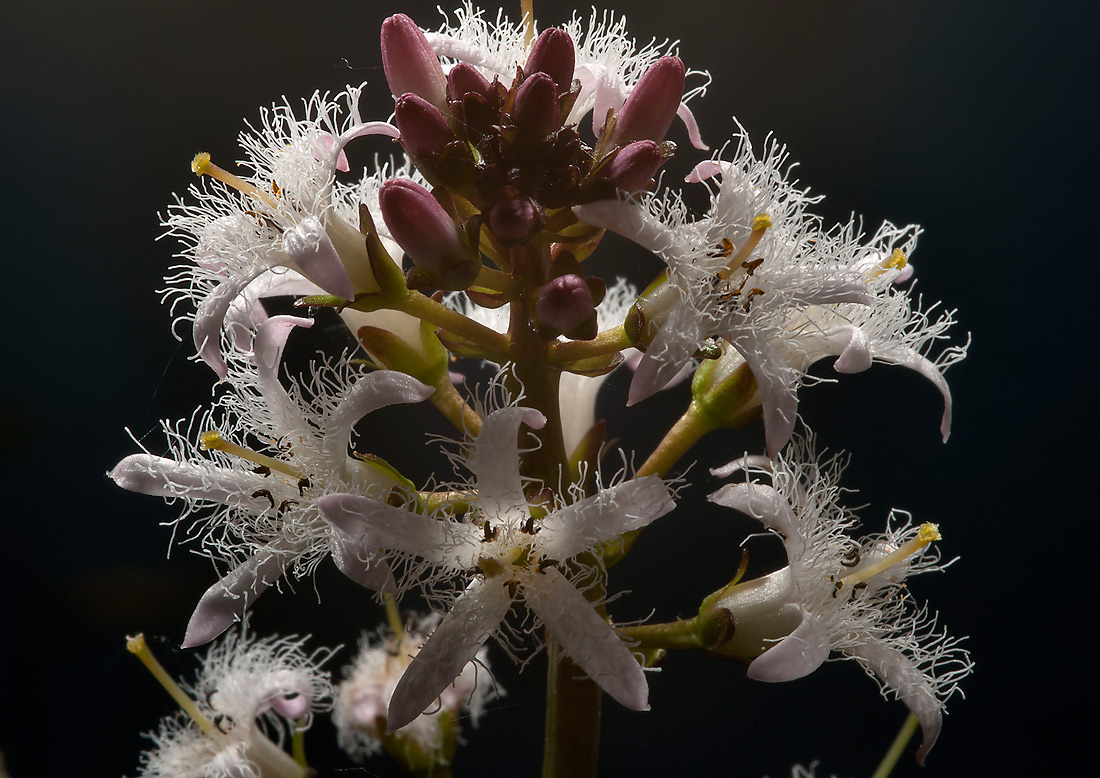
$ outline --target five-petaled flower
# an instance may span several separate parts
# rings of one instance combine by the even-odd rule
[[[405,725],[430,706],[499,627],[516,601],[522,599],[571,659],[616,700],[631,709],[647,709],[648,688],[641,666],[623,641],[568,574],[569,561],[626,532],[643,527],[675,507],[665,482],[654,476],[626,481],[572,503],[553,506],[541,520],[533,513],[547,508],[528,501],[520,473],[517,437],[521,423],[538,430],[546,423],[542,413],[525,407],[505,407],[488,415],[466,462],[474,477],[474,509],[464,522],[419,515],[372,498],[349,494],[330,494],[317,501],[324,515],[351,538],[366,535],[389,553],[400,552],[420,558],[451,576],[470,573],[470,582],[410,666],[395,690],[389,707],[389,731]]]

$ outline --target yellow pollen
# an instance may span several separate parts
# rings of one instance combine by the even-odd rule
[[[894,249],[890,257],[882,261],[879,266],[871,274],[872,278],[878,277],[890,269],[903,270],[908,264],[905,254],[899,249]]]
[[[857,584],[865,581],[899,563],[916,553],[932,542],[942,539],[937,525],[933,523],[924,523],[919,527],[917,535],[889,554],[844,578],[839,583],[842,588],[851,588]]]
[[[213,163],[209,153],[200,152],[192,159],[191,168],[196,175],[208,175],[243,193],[251,196],[259,200],[273,209],[278,209],[278,202],[274,199],[239,177]]]
[[[278,471],[295,479],[300,480],[306,477],[304,474],[282,461],[235,444],[222,438],[219,431],[213,430],[202,433],[199,438],[199,444],[205,450],[218,450],[233,455],[274,471]]]
[[[752,231],[741,248],[724,268],[718,272],[718,277],[723,280],[728,280],[736,270],[740,268],[748,258],[751,253],[757,246],[763,237],[765,232],[773,225],[769,214],[763,213],[754,217]]]

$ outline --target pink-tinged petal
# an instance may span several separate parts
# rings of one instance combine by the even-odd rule
[[[786,498],[770,486],[757,483],[740,483],[723,487],[709,496],[711,502],[739,511],[760,521],[764,526],[777,532],[783,536],[789,561],[793,565],[797,565],[806,549],[806,542],[802,534],[800,522]]]
[[[874,301],[874,295],[863,278],[857,273],[821,273],[809,276],[804,273],[789,272],[784,274],[777,274],[774,278],[775,283],[788,287],[788,303],[810,306],[847,303],[866,305],[871,305]]]
[[[730,462],[726,465],[711,469],[711,474],[715,476],[723,478],[728,477],[739,471],[746,471],[750,469],[760,469],[771,470],[772,465],[772,461],[769,457],[762,455],[747,455]]]
[[[660,253],[668,249],[674,242],[674,235],[664,225],[652,218],[638,205],[623,200],[603,200],[578,206],[573,209],[576,216],[582,221],[598,228],[612,231],[625,237],[654,253]]]
[[[833,366],[836,371],[843,374],[851,374],[865,371],[871,367],[873,360],[872,347],[865,333],[859,327],[852,325],[846,325],[832,330],[825,334],[824,339],[829,344],[831,352],[839,355]]]
[[[596,138],[600,136],[610,110],[615,110],[625,102],[628,94],[627,89],[612,83],[606,72],[602,70],[594,76],[594,98],[592,124],[592,130]]]
[[[635,710],[648,710],[648,686],[642,668],[627,646],[615,631],[597,612],[593,604],[555,567],[551,566],[542,573],[531,573],[523,579],[523,589],[527,604],[549,631],[551,638],[561,644],[564,652],[607,693],[625,707]]]
[[[330,133],[324,133],[316,139],[314,146],[314,158],[319,162],[323,162],[330,159],[333,152],[333,148],[337,141]],[[336,155],[335,169],[341,172],[348,172],[350,169],[349,161],[344,151],[341,147]]]
[[[475,579],[455,602],[452,608],[418,653],[395,688],[390,702],[387,730],[387,735],[410,723],[428,708],[460,674],[499,625],[511,607],[512,599],[504,580],[499,578]]]
[[[348,539],[340,536],[334,543],[330,553],[334,563],[344,575],[364,587],[382,594],[396,594],[397,588],[396,581],[388,564],[381,559],[371,555],[372,550],[365,541],[369,534],[365,534],[359,537]],[[361,553],[367,559],[361,558]]]
[[[520,427],[524,424],[533,429],[541,429],[546,423],[545,417],[536,410],[519,407],[506,407],[488,415],[473,445],[473,453],[467,465],[476,478],[479,505],[490,519],[505,521],[511,518],[522,521],[527,519],[527,503],[520,476],[518,435]]]
[[[301,693],[297,693],[291,696],[281,695],[276,695],[268,700],[267,704],[283,716],[292,721],[302,718],[309,712],[310,706],[310,698],[306,695]]]
[[[228,375],[228,367],[221,353],[221,332],[229,308],[240,293],[256,278],[270,268],[260,267],[240,276],[230,277],[209,293],[198,306],[193,325],[193,338],[196,350],[201,359],[223,379]]]
[[[192,648],[211,641],[243,617],[244,612],[252,602],[283,575],[293,558],[291,554],[261,551],[231,571],[204,593],[188,623],[182,648]]]
[[[683,375],[686,368],[690,374],[693,355],[708,335],[704,328],[704,321],[693,308],[684,304],[678,304],[643,356],[637,367],[629,389],[627,406],[631,406],[667,387]]]
[[[313,320],[283,315],[270,318],[259,326],[255,339],[253,350],[257,376],[257,385],[271,413],[278,435],[287,434],[302,426],[301,415],[279,380],[279,372],[283,351],[290,334],[296,327],[311,328]]]
[[[540,524],[540,537],[543,543],[542,549],[548,557],[559,560],[566,560],[602,542],[616,538],[626,532],[643,527],[674,509],[675,504],[665,483],[658,476],[648,476],[600,490],[597,494],[567,506],[545,518]]]
[[[258,489],[264,488],[265,480],[259,475],[218,467],[212,464],[195,464],[147,454],[133,454],[121,460],[109,474],[118,486],[132,492],[167,498],[183,498],[194,501],[205,500],[219,504],[252,507],[258,502],[250,496]]]
[[[798,374],[788,366],[780,352],[770,345],[765,336],[746,330],[737,334],[731,342],[747,363],[755,378],[761,396],[767,453],[775,457],[790,438],[797,418],[798,400],[797,394]]]
[[[947,442],[950,436],[952,420],[952,398],[950,389],[945,378],[938,367],[932,362],[913,349],[904,346],[896,345],[885,349],[875,351],[874,356],[883,363],[898,365],[913,370],[934,384],[943,397],[944,407],[940,428],[943,442]]]
[[[243,334],[249,337],[257,327],[269,318],[261,301],[265,297],[323,294],[324,290],[294,270],[287,268],[279,268],[266,271],[249,283],[233,301],[225,317],[224,328],[230,338],[233,345],[239,348],[242,340],[239,336]]]
[[[851,653],[874,673],[885,685],[896,693],[898,697],[917,718],[922,729],[923,741],[916,755],[917,763],[923,766],[926,757],[938,738],[942,727],[942,704],[936,695],[932,682],[909,657],[883,641],[868,637],[863,644],[846,652]]]
[[[317,504],[323,515],[329,522],[352,538],[369,544],[373,548],[413,554],[437,566],[443,566],[458,570],[475,566],[480,548],[477,538],[478,531],[473,525],[443,521],[413,513],[407,509],[389,505],[373,499],[351,494],[330,494],[317,499]]]
[[[329,293],[346,300],[352,300],[355,293],[349,276],[334,245],[319,220],[312,216],[303,220],[285,233],[282,246],[290,258],[305,276]]]
[[[717,160],[706,160],[697,164],[685,179],[686,183],[701,183],[712,178],[723,174],[724,170],[723,164]]]
[[[915,272],[915,267],[910,261],[905,267],[898,271],[896,276],[892,280],[892,284],[901,284],[906,282],[911,279]]]
[[[791,681],[805,676],[817,669],[828,657],[831,648],[828,634],[818,622],[811,618],[804,618],[803,622],[791,633],[750,663],[746,673],[748,678],[769,683]]]
[[[387,370],[373,372],[360,377],[346,392],[331,415],[325,419],[323,453],[335,471],[345,460],[353,429],[358,421],[371,412],[394,404],[416,403],[427,399],[435,389],[403,373]]]
[[[400,132],[398,128],[386,122],[378,121],[357,125],[342,133],[338,140],[342,149],[349,142],[354,139],[361,137],[376,135],[380,135],[396,139],[400,136]]]
[[[687,130],[690,143],[698,150],[708,150],[709,146],[703,142],[697,122],[691,110],[685,103],[681,103],[677,110],[677,114]]]

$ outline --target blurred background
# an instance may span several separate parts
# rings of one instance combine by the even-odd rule
[[[685,63],[715,76],[708,95],[692,104],[706,140],[716,149],[733,133],[736,114],[760,149],[769,131],[789,145],[801,182],[827,198],[817,208],[831,223],[862,213],[866,224],[920,222],[926,231],[913,258],[922,295],[959,311],[956,337],[974,336],[971,356],[948,373],[956,404],[954,433],[946,447],[938,441],[939,394],[915,374],[886,366],[803,391],[801,411],[825,447],[852,452],[846,483],[869,531],[880,530],[891,506],[942,524],[944,556],[962,558],[947,574],[916,579],[913,594],[932,603],[954,635],[967,635],[977,668],[949,709],[942,736],[923,771],[905,756],[895,776],[1059,774],[1083,766],[1082,730],[1094,653],[1082,642],[1093,604],[1091,557],[1096,511],[1084,488],[1092,469],[1094,322],[1091,293],[1096,195],[1096,12],[1084,3],[808,3],[617,2],[637,40],[678,38]],[[362,114],[383,119],[392,109],[377,50],[380,21],[403,11],[428,28],[442,22],[433,2],[103,2],[20,3],[7,9],[0,70],[0,140],[8,182],[2,202],[4,267],[13,271],[0,384],[0,457],[10,494],[0,507],[5,579],[0,618],[0,747],[12,775],[134,775],[146,733],[172,705],[124,646],[125,635],[144,630],[168,670],[186,676],[197,664],[177,647],[193,604],[214,579],[209,563],[177,547],[165,561],[176,508],[117,489],[104,474],[135,447],[124,427],[153,451],[164,449],[158,420],[184,418],[210,397],[214,375],[173,338],[157,293],[177,246],[160,236],[158,213],[193,181],[188,162],[201,149],[223,163],[239,158],[235,136],[265,105],[367,81]],[[884,701],[854,663],[834,662],[803,681],[772,687],[748,681],[740,665],[677,653],[650,679],[652,711],[638,715],[605,701],[601,775],[788,775],[792,764],[822,760],[818,775],[869,776],[906,716],[903,704]],[[759,425],[705,438],[684,508],[651,528],[611,578],[618,620],[692,616],[701,597],[729,581],[750,525],[705,504],[717,483],[705,469],[762,446]],[[492,666],[509,695],[490,710],[459,752],[455,775],[536,775],[540,765],[545,661],[540,656],[523,675],[495,648]],[[257,632],[312,632],[318,645],[344,645],[333,672],[383,615],[366,594],[325,564],[315,584],[260,599],[251,624]],[[614,377],[599,406],[622,444],[646,449],[686,400],[686,388],[624,412],[627,376]],[[322,723],[307,738],[307,751],[321,775],[392,776],[383,758],[358,768],[338,752],[331,727]],[[365,442],[397,436],[421,450],[423,420],[398,414],[368,430]],[[656,269],[651,260],[610,239],[608,252],[643,285]],[[569,18],[565,5],[535,1],[542,28]],[[755,540],[753,563],[765,572],[779,547]],[[697,159],[677,123],[680,173]],[[359,149],[360,159],[392,149],[381,138]]]

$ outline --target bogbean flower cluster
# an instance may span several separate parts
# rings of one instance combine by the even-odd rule
[[[466,6],[434,33],[399,13],[381,25],[381,57],[394,108],[389,118],[363,119],[367,85],[272,108],[241,137],[244,171],[234,174],[200,153],[191,164],[200,181],[168,210],[164,225],[184,246],[164,293],[219,383],[214,403],[187,423],[164,423],[167,450],[129,455],[110,474],[120,487],[182,503],[178,535],[215,563],[219,577],[198,600],[182,643],[200,647],[227,631],[266,590],[309,577],[325,559],[386,603],[390,624],[364,645],[335,698],[340,744],[357,760],[385,751],[414,773],[451,764],[463,709],[476,719],[497,692],[486,670],[489,639],[526,663],[542,645],[550,646],[545,775],[586,775],[593,770],[600,689],[628,709],[648,710],[647,667],[668,650],[694,648],[744,661],[750,680],[794,681],[832,657],[852,659],[909,708],[923,731],[922,763],[939,734],[945,703],[971,668],[969,656],[907,589],[914,575],[940,569],[937,527],[893,512],[883,533],[859,538],[855,516],[840,504],[840,459],[817,456],[810,432],[796,432],[798,396],[811,364],[829,357],[837,374],[863,371],[876,362],[906,366],[930,380],[943,396],[942,438],[951,430],[951,396],[943,372],[965,356],[966,345],[947,345],[954,314],[924,307],[907,292],[919,227],[886,224],[868,237],[857,221],[828,229],[810,209],[817,200],[792,180],[786,148],[771,140],[759,157],[742,129],[714,155],[695,164],[685,183],[709,191],[710,209],[695,218],[679,194],[655,183],[678,147],[666,136],[684,131],[694,151],[707,150],[689,104],[704,94],[710,76],[686,68],[671,44],[639,46],[626,34],[624,19],[598,14],[539,32],[529,13],[519,26]],[[763,446],[713,473],[740,478],[711,495],[712,502],[751,516],[784,539],[789,565],[759,579],[734,581],[699,604],[697,617],[668,624],[615,624],[607,575],[650,522],[677,521],[676,495],[691,484],[674,475],[701,436],[763,416]],[[300,731],[333,694],[296,642],[236,640],[212,650],[188,711],[193,723],[166,723],[146,761],[146,775],[296,775],[307,769],[256,729],[256,720],[280,713]],[[370,420],[396,404],[428,403],[456,428],[455,480],[416,483],[372,451]],[[605,378],[621,366],[631,370],[631,406],[690,376],[691,403],[653,452],[620,452],[613,476],[602,470],[615,420],[596,420],[595,400]],[[604,279],[595,251],[609,229],[650,251],[666,268],[640,293],[626,281]],[[368,135],[398,140],[405,156],[350,181],[350,157]],[[359,345],[329,356],[314,317],[323,307],[336,311]],[[497,375],[481,395],[456,369],[463,364],[491,364]],[[422,596],[437,612],[423,621],[403,622],[397,600]],[[303,370],[285,357],[289,341],[314,344],[317,354]],[[271,299],[289,295],[302,315],[269,315]]]

